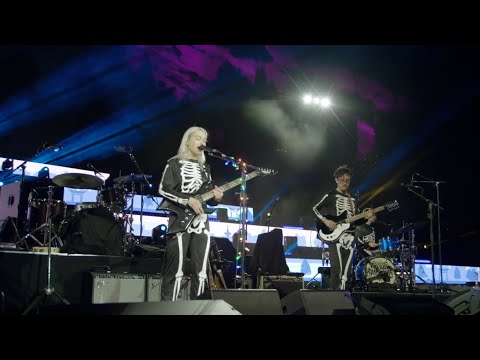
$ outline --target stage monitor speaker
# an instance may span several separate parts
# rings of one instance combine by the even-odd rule
[[[45,306],[40,309],[39,315],[69,315],[74,316],[97,315],[192,315],[243,315],[223,300],[193,300],[191,301],[179,301],[173,302],[169,301],[136,303],[106,304],[81,304]]]
[[[285,297],[281,301],[283,312],[287,315],[355,315],[355,310],[350,292],[337,290],[299,290]]]
[[[363,294],[360,292],[354,294],[355,303],[357,307],[357,315],[454,315],[453,309],[439,300],[433,298],[431,294],[403,293],[387,293],[383,292],[375,293],[371,293],[367,292]]]
[[[244,315],[283,315],[278,291],[274,289],[261,290],[255,289],[226,289],[224,290],[213,290],[211,295],[214,300],[222,299],[232,306],[237,310]]]
[[[452,309],[455,315],[480,315],[480,289],[476,288],[478,289],[469,288],[457,294],[453,295],[443,302]]]
[[[296,291],[304,288],[304,280],[303,276],[271,275],[273,276],[259,276],[258,285],[258,289],[275,289],[278,291],[280,298],[282,298]]]

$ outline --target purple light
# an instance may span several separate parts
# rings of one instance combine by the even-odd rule
[[[367,155],[373,151],[375,146],[375,129],[369,124],[359,119],[357,121],[357,156],[362,157]]]

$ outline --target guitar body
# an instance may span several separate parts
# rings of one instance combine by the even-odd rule
[[[319,239],[327,243],[332,243],[338,240],[341,234],[345,232],[350,226],[350,223],[354,223],[356,221],[366,217],[369,212],[366,211],[360,214],[355,215],[349,218],[346,210],[338,216],[333,216],[325,215],[326,218],[335,222],[337,225],[336,229],[332,231],[319,219],[317,219],[316,224]],[[395,200],[379,207],[370,210],[371,214],[375,214],[386,209],[390,212],[399,208],[399,203]]]
[[[164,209],[176,214],[176,219],[169,226],[167,233],[168,235],[185,231],[189,227],[196,215],[195,213],[188,205],[185,207],[169,203]],[[209,214],[213,213],[216,209],[211,209],[207,207],[206,202],[215,197],[214,196],[212,191],[213,187],[211,183],[205,183],[196,194],[190,195],[199,200],[203,207],[204,213]],[[260,175],[267,175],[273,173],[273,170],[259,168],[251,173],[246,174],[245,181],[250,180]],[[240,177],[218,188],[224,192],[230,189],[241,184],[244,178]]]
[[[169,204],[166,210],[177,215],[173,222],[169,226],[167,231],[167,235],[173,234],[184,231],[189,227],[196,215],[194,211],[188,206],[185,208],[178,205],[173,204]],[[205,214],[210,214],[217,210],[213,209],[207,207],[205,203],[202,203],[203,210]]]
[[[350,227],[350,223],[346,223],[345,221],[347,218],[347,212],[345,211],[338,216],[334,216],[326,215],[324,216],[329,220],[334,221],[337,225],[336,229],[332,231],[332,230],[327,227],[320,219],[317,219],[316,226],[318,234],[318,238],[322,241],[328,243],[332,243],[338,240],[341,234],[345,232]]]

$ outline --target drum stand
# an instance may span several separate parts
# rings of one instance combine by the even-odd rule
[[[26,315],[43,300],[43,301],[48,297],[54,295],[66,305],[71,305],[67,300],[57,293],[51,285],[51,274],[52,270],[51,261],[51,253],[52,231],[52,222],[50,210],[52,204],[53,190],[51,185],[49,185],[48,190],[47,217],[47,230],[44,236],[44,240],[48,242],[47,269],[47,284],[43,291],[30,303],[22,314],[22,315]]]
[[[18,243],[24,242],[28,249],[27,238],[31,238],[40,246],[48,246],[49,238],[48,232],[53,233],[54,237],[50,240],[52,241],[56,239],[60,247],[63,245],[61,239],[57,233],[50,227],[49,231],[49,219],[51,223],[51,212],[50,210],[53,205],[52,203],[50,191],[51,193],[51,187],[53,186],[49,186],[49,190],[48,192],[49,198],[47,204],[47,213],[46,217],[45,222],[36,228],[30,231],[19,240]],[[43,243],[39,240],[32,234],[34,234],[44,228],[48,228],[44,232],[44,239]],[[30,199],[28,206],[30,208],[28,212],[31,212],[32,203]]]

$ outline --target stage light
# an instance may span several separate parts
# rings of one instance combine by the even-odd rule
[[[37,175],[39,179],[49,179],[50,177],[49,172],[49,168],[47,167],[43,167],[38,173],[38,175]]]
[[[13,160],[9,158],[7,158],[7,160],[6,158],[2,164],[2,169],[3,171],[7,170],[11,170],[13,167]]]
[[[312,102],[312,96],[310,94],[306,94],[305,96],[304,94],[303,101],[306,104],[311,104]]]
[[[321,107],[325,108],[330,107],[331,103],[330,99],[327,97],[320,99],[320,103]]]

